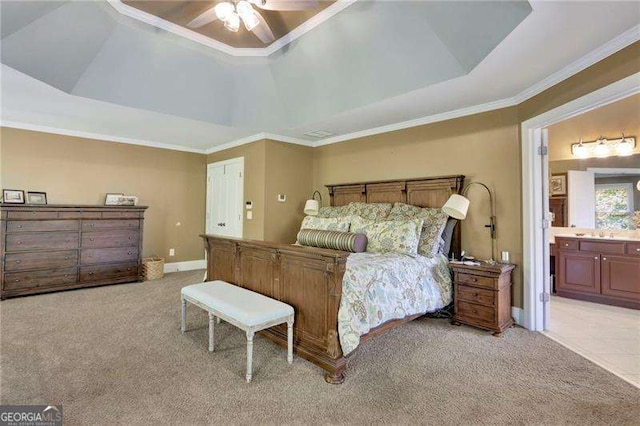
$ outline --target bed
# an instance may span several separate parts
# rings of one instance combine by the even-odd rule
[[[358,321],[338,318],[342,298],[356,300],[362,293],[347,291],[343,294],[343,281],[347,279],[348,289],[367,284],[349,283],[350,276],[344,277],[348,260],[350,269],[367,266],[367,270],[375,271],[369,264],[376,265],[378,273],[389,273],[384,263],[397,264],[400,259],[392,256],[374,256],[297,245],[202,235],[207,252],[207,272],[209,280],[223,280],[287,303],[295,308],[294,350],[300,356],[314,363],[326,371],[325,380],[329,383],[338,384],[343,382],[348,356],[360,344],[388,330],[436,309],[448,301],[441,295],[448,293],[446,288],[433,292],[439,283],[438,274],[449,273],[444,256],[432,259],[405,259],[406,265],[423,271],[425,288],[417,290],[421,306],[399,307],[364,318],[361,314]],[[460,193],[465,176],[457,175],[441,177],[328,185],[331,206],[345,206],[352,202],[383,203],[401,202],[419,207],[442,207],[452,193]],[[263,336],[283,346],[287,344],[286,327],[278,326],[261,332]],[[450,252],[459,253],[461,236],[458,225],[453,232]],[[402,283],[402,274],[393,274],[398,283]],[[352,313],[351,318],[357,317],[359,313]]]

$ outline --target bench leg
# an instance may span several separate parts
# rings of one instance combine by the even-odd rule
[[[288,327],[287,336],[287,351],[288,349],[287,359],[289,364],[292,364],[293,360],[293,318],[287,321],[287,329]]]
[[[251,382],[252,378],[252,361],[253,343],[254,331],[246,331],[247,343],[247,358],[246,379],[247,383]]]
[[[215,319],[216,317],[211,313],[209,313],[209,352],[213,352],[214,351],[215,339],[214,340],[215,334],[214,327],[215,323]]]
[[[186,332],[186,301],[185,299],[181,299],[181,332],[184,333]]]

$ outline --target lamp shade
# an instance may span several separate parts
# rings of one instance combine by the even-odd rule
[[[305,202],[304,212],[306,215],[315,216],[318,214],[319,210],[319,202],[313,199],[310,199]]]
[[[467,213],[470,202],[467,198],[457,194],[452,194],[445,204],[442,208],[442,211],[449,215],[451,217],[460,220],[462,220],[466,218]]]

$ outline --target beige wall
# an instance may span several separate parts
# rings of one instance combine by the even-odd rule
[[[166,150],[22,130],[2,128],[0,132],[1,145],[0,160],[3,187],[28,191],[46,191],[49,204],[81,204],[102,205],[107,192],[119,192],[138,196],[140,204],[149,206],[145,216],[143,256],[155,254],[166,257],[167,263],[204,259],[203,243],[198,235],[204,232],[204,205],[206,161],[205,155]],[[168,257],[170,247],[177,251],[175,257]]]
[[[248,220],[245,213],[243,224],[243,237],[251,239],[263,240],[265,235],[265,182],[266,160],[266,141],[262,140],[248,144],[207,155],[207,164],[230,159],[244,157],[244,201],[252,201],[253,205],[252,212],[253,218]]]
[[[585,142],[597,140],[601,136],[610,139],[619,139],[623,133],[627,136],[640,136],[640,94],[637,94],[556,124],[549,127],[549,161],[568,160],[577,159],[571,153],[571,144],[579,142],[580,138]],[[636,140],[636,146],[634,153],[640,154],[640,141]],[[615,162],[616,157],[612,156],[610,161]]]
[[[304,216],[303,210],[305,201],[310,198],[313,191],[313,148],[309,147],[267,140],[265,184],[266,207],[265,212],[265,240],[287,243],[295,243],[297,231]],[[278,194],[286,194],[286,202],[279,202],[277,198]]]

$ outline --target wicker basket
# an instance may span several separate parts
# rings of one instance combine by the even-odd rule
[[[142,264],[143,274],[145,281],[158,279],[163,278],[164,274],[164,265],[165,261],[163,257],[153,256],[151,257],[145,258],[142,260]]]

